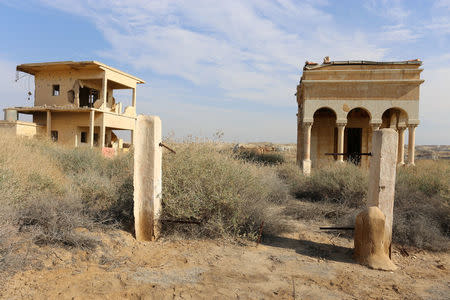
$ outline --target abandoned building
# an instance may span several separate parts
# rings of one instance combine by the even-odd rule
[[[372,132],[380,128],[394,128],[398,133],[398,164],[404,164],[404,134],[406,127],[409,133],[408,148],[408,164],[414,164],[415,129],[419,123],[419,87],[425,81],[420,78],[421,71],[421,60],[389,62],[357,61],[330,61],[327,56],[321,64],[306,61],[296,95],[298,104],[297,123],[297,163],[301,166],[304,173],[309,174],[312,167],[324,165],[334,161],[350,161],[368,168],[369,161],[367,153],[371,151]]]
[[[112,148],[122,148],[124,142],[114,134],[112,130],[124,130],[131,131],[131,144],[136,120],[136,86],[145,82],[143,80],[131,75],[96,61],[84,61],[78,62],[65,61],[61,62],[36,63],[24,64],[17,66],[17,70],[34,76],[35,83],[34,106],[30,107],[15,107],[4,109],[5,117],[4,121],[0,121],[0,129],[22,136],[46,136],[56,142],[75,147],[83,145],[100,148],[107,153]],[[121,103],[116,103],[112,92],[124,89],[132,90],[131,106],[123,108]],[[20,121],[19,114],[27,114],[32,116],[32,122]]]

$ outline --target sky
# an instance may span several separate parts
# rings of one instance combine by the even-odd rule
[[[422,59],[425,83],[421,86],[420,105],[420,125],[416,130],[416,144],[450,144],[450,0],[425,1],[409,0],[304,0],[243,0],[239,1],[173,0],[127,0],[0,0],[0,108],[15,106],[33,106],[32,100],[27,100],[29,90],[34,91],[33,80],[27,76],[16,82],[16,64],[66,60],[96,60],[130,73],[145,80],[147,84],[139,85],[137,92],[137,113],[161,116],[164,136],[180,137],[190,136],[211,138],[220,131],[225,141],[236,142],[258,142],[295,143],[297,107],[295,93],[306,60],[321,62],[326,55],[332,60],[371,60],[386,61]],[[118,101],[129,96],[118,94]]]

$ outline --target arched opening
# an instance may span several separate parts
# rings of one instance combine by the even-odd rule
[[[370,113],[366,110],[362,108],[353,108],[347,115],[347,124],[345,129],[344,138],[344,153],[348,153],[344,157],[346,160],[354,163],[358,165],[362,164],[363,165],[368,164],[368,160],[367,156],[361,155],[361,153],[367,153],[371,146],[370,143],[371,138],[370,123]]]
[[[399,108],[389,108],[383,113],[382,117],[382,121],[381,128],[392,128],[397,130],[397,129],[401,127],[403,128],[407,126],[408,119],[408,115],[407,114],[403,109]]]
[[[314,120],[311,131],[311,160],[315,163],[314,167],[324,165],[329,163],[335,159],[333,156],[325,155],[325,153],[329,153],[336,152],[337,144],[336,121],[336,113],[331,109],[327,107],[324,107],[317,110],[314,114]]]

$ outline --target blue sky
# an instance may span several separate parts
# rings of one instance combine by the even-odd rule
[[[48,0],[22,1],[0,0],[0,107],[32,105],[25,97],[32,83],[26,78],[14,83],[16,65],[22,63],[64,60],[97,60],[121,69],[146,80],[147,84],[138,87],[138,113],[160,115],[165,135],[211,137],[216,131],[222,131],[226,141],[251,141],[296,142],[296,103],[294,95],[305,60],[321,62],[325,55],[334,60],[405,60],[419,58],[424,61],[422,77],[426,80],[421,89],[420,124],[416,132],[416,144],[450,144],[450,0],[426,1],[375,0],[343,1],[320,0],[302,1],[287,0],[207,1],[200,0],[180,1],[150,0],[146,1],[82,0]]]

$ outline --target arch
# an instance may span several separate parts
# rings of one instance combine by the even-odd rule
[[[360,152],[361,153],[365,153],[369,152],[370,145],[371,139],[371,130],[370,124],[371,116],[370,112],[366,109],[362,107],[356,107],[349,111],[347,115],[347,124],[344,133],[344,153],[348,154],[343,158],[358,165],[360,164],[364,165],[368,164],[368,160],[366,156],[361,156]]]
[[[321,107],[315,110],[314,115],[313,113],[313,118],[316,118],[317,115],[323,113],[327,113],[327,114],[331,112],[333,113],[335,118],[337,118],[337,114],[334,109],[331,108],[327,106],[322,106],[324,107]]]
[[[329,107],[325,106],[316,110],[313,115],[313,121],[311,131],[311,158],[314,163],[314,167],[328,164],[335,158],[325,154],[328,153],[336,152],[336,140],[337,136],[335,131],[337,116],[336,111]]]
[[[372,115],[369,109],[368,109],[364,107],[359,106],[357,107],[356,107],[348,111],[346,116],[347,120],[349,119],[349,115],[352,113],[359,112],[361,110],[365,112],[368,116],[369,117],[369,121],[372,120]]]
[[[401,127],[406,127],[408,123],[408,114],[404,109],[397,107],[392,107],[385,110],[382,115],[382,121],[381,128],[392,128],[397,129]]]

